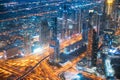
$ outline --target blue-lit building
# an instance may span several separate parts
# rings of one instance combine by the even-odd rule
[[[11,48],[17,47],[22,48],[25,50],[25,53],[30,53],[35,50],[37,45],[37,49],[38,47],[38,45],[44,47],[42,46],[47,45],[51,42],[49,41],[52,40],[57,41],[57,39],[62,40],[62,39],[66,39],[74,35],[78,34],[82,34],[83,43],[88,41],[88,30],[92,27],[98,29],[99,32],[100,26],[100,19],[101,15],[100,15],[103,11],[103,3],[102,1],[88,0],[63,0],[65,1],[57,0],[42,0],[38,1],[32,0],[28,1],[20,1],[16,0],[12,1],[8,1],[6,0],[6,2],[1,1],[0,18],[0,26],[1,24],[0,31],[0,36],[2,37],[0,42],[2,46],[0,46],[1,51],[4,50],[8,50]],[[54,55],[54,56],[59,55],[59,49],[58,49]],[[56,25],[52,24],[54,23],[54,20],[52,21],[53,18],[56,18]],[[57,28],[58,29],[53,29],[53,27]],[[55,46],[58,47],[59,47],[59,44]],[[56,34],[56,35],[54,39],[54,34]],[[39,37],[35,38],[33,37],[37,36]],[[37,43],[39,44],[35,45],[35,43]],[[80,47],[82,45],[81,43]]]

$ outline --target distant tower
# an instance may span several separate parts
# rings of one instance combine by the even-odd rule
[[[111,21],[114,16],[114,5],[115,1],[113,0],[105,0],[104,9],[104,18],[103,16],[104,20],[103,21],[104,25],[103,23],[104,28],[108,28],[107,29],[111,27]]]
[[[95,38],[97,34],[97,32],[95,32],[94,28],[93,30],[94,22],[93,17],[95,17],[94,14],[94,10],[90,11],[89,12],[88,25],[88,29],[89,27],[88,32],[88,54],[89,52],[88,57],[91,57],[92,61],[91,59],[92,62],[91,63],[92,65],[90,66],[96,66],[96,65],[95,62],[96,64],[96,59],[97,57],[95,52],[94,54],[95,49],[92,47],[95,47]]]
[[[106,0],[106,10],[105,10],[107,15],[111,15],[113,11],[114,0]]]
[[[57,18],[52,18],[51,21],[52,19],[51,23],[51,27],[52,35],[50,43],[50,49],[51,47],[54,51],[50,56],[49,62],[52,64],[54,64],[54,65],[58,63],[59,61],[59,40],[57,38]]]
[[[98,37],[97,33],[93,28],[93,37],[92,50],[92,66],[96,66],[97,57],[98,45]]]
[[[118,23],[116,23],[119,28],[120,26],[120,9],[119,4],[120,6],[120,0],[116,0],[115,2],[114,13],[114,20]]]
[[[107,55],[104,61],[105,73],[107,80],[115,80],[115,76],[114,78],[115,72],[111,64],[111,60]]]

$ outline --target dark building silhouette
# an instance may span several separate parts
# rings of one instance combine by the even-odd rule
[[[93,37],[92,50],[92,66],[96,66],[97,57],[98,45],[98,38],[97,33],[93,28]]]

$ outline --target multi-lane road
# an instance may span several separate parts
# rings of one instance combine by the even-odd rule
[[[0,72],[1,70],[0,76],[2,80],[6,80],[8,77],[9,79],[11,78],[7,76],[15,75],[13,76],[12,77],[16,80],[16,79],[21,80],[59,80],[61,79],[57,76],[61,73],[67,70],[73,66],[81,59],[86,56],[86,52],[81,54],[81,55],[71,61],[72,62],[67,63],[63,66],[59,68],[52,66],[48,64],[49,56],[49,54],[53,53],[53,50],[52,50],[47,46],[43,48],[45,49],[35,54],[28,55],[22,58],[8,60],[4,61],[5,60],[0,60]],[[82,39],[82,35],[80,34],[76,34],[78,35],[75,35],[69,39],[65,40],[62,41],[60,45],[60,49],[64,48],[69,45],[74,43]],[[94,74],[94,77],[89,77],[91,78],[95,80],[97,78]],[[98,78],[101,80],[103,79]],[[89,76],[89,75],[87,76],[88,78]],[[42,59],[42,63],[41,61]],[[86,73],[85,75],[87,75]]]

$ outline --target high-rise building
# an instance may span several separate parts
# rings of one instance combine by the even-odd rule
[[[114,0],[106,0],[106,13],[107,15],[111,15],[111,14],[113,10]]]
[[[97,31],[96,33],[95,29],[93,29],[93,37],[92,50],[92,66],[96,66],[97,56],[98,46],[98,42]]]

